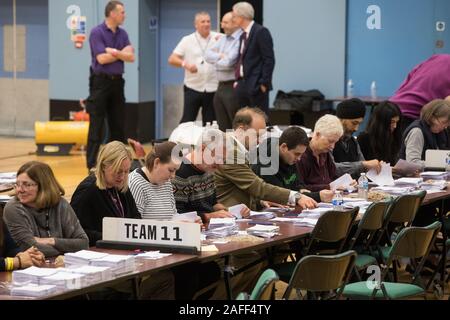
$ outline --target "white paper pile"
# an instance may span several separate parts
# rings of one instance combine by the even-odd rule
[[[385,186],[378,186],[380,187],[375,187],[370,190],[376,191],[380,191],[393,195],[402,195],[411,193],[415,191],[416,189],[413,187],[399,187],[391,186],[393,187]]]
[[[262,212],[250,211],[250,218],[253,219],[257,219],[266,220],[275,218],[276,216],[277,215],[272,212]]]
[[[191,212],[190,212],[179,214],[174,214],[172,217],[172,221],[176,221],[189,222],[195,223],[198,217],[197,212],[195,211]]]
[[[87,279],[85,275],[81,274],[60,271],[50,276],[41,278],[40,281],[40,285],[52,285],[56,286],[58,291],[70,290],[79,289],[87,286]]]
[[[163,258],[171,255],[171,253],[160,253],[159,249],[158,251],[149,251],[136,255],[136,258],[140,258],[144,259],[155,260]]]
[[[279,230],[279,226],[275,225],[266,225],[256,224],[256,225],[247,229],[247,233],[251,235],[257,236],[265,238],[269,238],[273,237],[278,234]]]
[[[404,177],[394,181],[395,185],[395,186],[404,187],[419,187],[422,182],[423,182],[423,178],[408,178]]]
[[[14,184],[16,181],[16,172],[4,172],[0,173],[0,184]]]
[[[83,266],[79,266],[72,268],[64,268],[64,270],[63,271],[71,273],[82,274],[86,276],[86,280],[89,285],[92,284],[102,281],[104,281],[111,280],[113,276],[111,268],[107,267],[94,266],[82,265]]]
[[[55,285],[43,285],[39,286],[34,284],[31,284],[23,286],[18,286],[11,288],[10,293],[11,296],[16,296],[37,297],[41,297],[51,295],[57,293],[58,289]]]
[[[317,224],[318,218],[298,218],[300,219],[296,219],[296,222],[295,220],[294,225],[298,226],[307,227],[311,227],[313,228]]]
[[[447,181],[445,180],[426,180],[420,184],[420,188],[423,190],[430,191],[437,191],[444,190],[447,186]]]
[[[439,171],[427,171],[420,173],[420,175],[424,181],[427,180],[431,179],[434,180],[446,180],[448,177],[448,173],[444,171],[445,172]]]
[[[209,238],[220,238],[225,237],[236,234],[238,230],[238,226],[237,226],[234,218],[211,218],[213,219],[210,219],[208,230],[207,230],[203,233]]]
[[[40,279],[57,273],[59,269],[53,268],[40,268],[33,266],[23,270],[17,270],[13,271],[12,276],[12,280],[14,285],[18,285],[31,284],[40,285]]]
[[[389,164],[385,163],[381,163],[381,170],[378,174],[375,169],[372,169],[367,172],[366,176],[372,181],[376,184],[380,186],[390,186],[394,185],[394,180],[392,174],[392,169]]]
[[[94,251],[86,250],[82,250],[74,253],[65,253],[64,256],[64,262],[66,266],[70,266],[74,265],[78,266],[81,265],[89,265],[91,260],[96,259],[102,258],[108,255],[107,253],[98,252]]]
[[[117,255],[110,254],[98,259],[92,259],[90,265],[94,266],[109,267],[112,269],[112,273],[115,275],[131,272],[135,270],[135,256],[129,255]]]
[[[242,219],[241,210],[246,207],[245,206],[244,204],[239,204],[228,208],[229,213],[230,213],[235,217],[238,219]]]

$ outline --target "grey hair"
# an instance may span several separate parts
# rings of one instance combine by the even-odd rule
[[[226,142],[226,138],[225,133],[218,129],[213,128],[209,128],[204,130],[203,131],[197,142],[196,146],[200,148],[203,144],[204,145],[209,149],[211,150],[215,149],[222,148],[225,146]]]
[[[246,2],[237,2],[233,7],[233,11],[239,16],[248,20],[253,20],[254,18],[254,9],[252,5],[250,3]]]
[[[315,134],[319,133],[324,136],[328,137],[338,135],[340,138],[343,134],[343,128],[340,120],[336,116],[327,114],[318,119],[316,123],[314,128],[314,132]]]

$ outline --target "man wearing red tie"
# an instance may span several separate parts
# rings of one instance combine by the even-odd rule
[[[233,7],[233,21],[244,31],[241,37],[240,52],[239,57],[235,69],[235,75],[236,79],[235,88],[239,103],[241,108],[246,106],[253,107],[258,107],[268,114],[269,100],[269,91],[272,90],[272,76],[275,64],[275,60],[273,48],[273,41],[270,33],[268,29],[254,22],[254,10],[251,4],[247,2],[238,2]]]

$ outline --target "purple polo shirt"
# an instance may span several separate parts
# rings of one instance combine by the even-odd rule
[[[130,44],[127,32],[123,29],[119,27],[117,28],[115,33],[107,27],[105,22],[92,29],[90,35],[89,40],[91,51],[91,55],[92,61],[91,65],[92,69],[95,74],[104,73],[110,75],[118,75],[124,73],[124,62],[121,60],[108,64],[101,65],[96,58],[98,54],[106,53],[106,47],[114,48],[118,50],[121,50]]]
[[[415,119],[419,118],[422,107],[429,102],[435,99],[443,99],[450,94],[450,54],[437,54],[432,56],[427,60],[418,65],[410,72],[405,80],[389,101],[397,104],[404,116]]]

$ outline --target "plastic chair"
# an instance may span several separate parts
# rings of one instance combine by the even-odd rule
[[[419,295],[425,295],[426,291],[421,283],[420,272],[424,264],[441,226],[441,222],[436,222],[426,227],[407,227],[401,230],[390,250],[385,269],[381,272],[380,279],[371,285],[367,281],[362,281],[346,285],[343,292],[343,296],[350,298],[367,299],[401,299]],[[400,258],[420,259],[420,262],[415,270],[411,283],[407,283],[385,282],[384,280],[389,271],[389,266]]]
[[[375,253],[377,250],[377,245],[374,245],[376,235],[383,226],[385,214],[391,202],[379,202],[377,203],[373,203],[369,206],[359,222],[358,227],[354,235],[349,242],[348,250],[354,250],[358,252],[355,262],[355,269],[358,280],[361,280],[360,272],[365,269],[370,265],[378,265]]]
[[[272,300],[274,291],[275,283],[280,279],[275,271],[271,269],[267,269],[262,273],[250,295],[244,292],[242,292],[237,296],[236,300]]]
[[[333,298],[339,299],[351,273],[356,256],[356,252],[352,250],[337,255],[323,256],[312,255],[304,257],[298,262],[291,277],[287,288],[282,299],[288,299],[295,288],[298,298],[305,298],[301,294],[301,290],[307,290],[307,299],[318,299],[317,293],[336,291],[336,295]]]
[[[359,206],[350,210],[342,211],[328,211],[322,214],[318,220],[310,236],[310,239],[302,255],[317,254],[338,254],[342,251],[352,225],[359,211]],[[275,265],[273,268],[278,274],[281,280],[285,282],[289,281],[296,265],[296,261]]]

